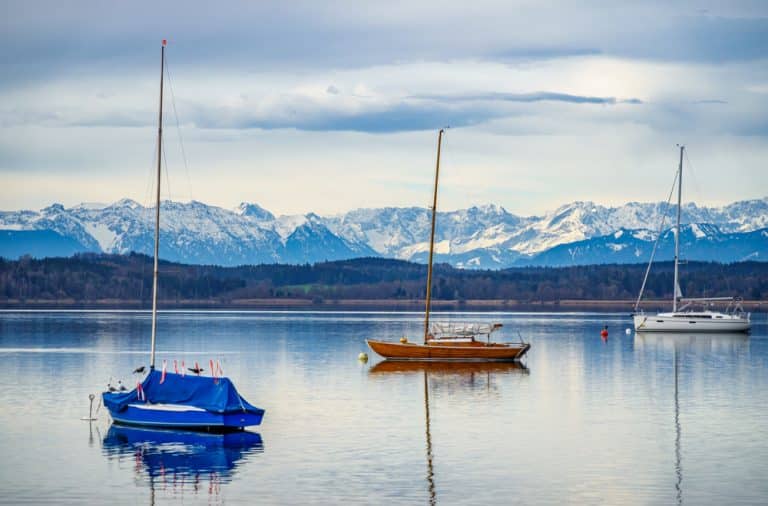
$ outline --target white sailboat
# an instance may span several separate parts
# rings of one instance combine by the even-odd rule
[[[680,157],[677,178],[678,199],[675,232],[674,271],[674,292],[671,312],[662,312],[655,314],[648,314],[638,310],[653,259],[652,254],[636,304],[633,316],[635,330],[639,332],[715,332],[719,333],[736,332],[748,332],[751,326],[749,313],[744,312],[739,299],[733,297],[687,298],[683,296],[679,283],[679,259],[680,227],[682,188],[682,175],[684,146],[680,146]],[[723,303],[728,302],[728,307],[722,312],[709,309],[708,305],[716,302]]]

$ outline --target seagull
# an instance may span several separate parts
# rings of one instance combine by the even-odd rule
[[[134,370],[133,373],[134,374],[142,374],[144,373],[146,369],[145,366],[142,365]]]
[[[198,366],[199,367],[192,368],[188,368],[188,370],[194,373],[199,376],[204,370],[204,369]]]
[[[122,383],[120,379],[118,382],[119,390],[122,391],[126,391],[127,389]]]

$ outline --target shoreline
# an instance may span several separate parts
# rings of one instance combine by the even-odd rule
[[[159,305],[162,309],[181,310],[275,310],[327,311],[348,310],[356,311],[378,310],[412,312],[424,310],[425,300],[367,299],[313,300],[309,299],[276,299],[236,299],[224,301],[196,300],[160,300]],[[431,311],[525,311],[558,312],[589,311],[632,312],[635,300],[587,300],[525,301],[479,299],[475,300],[432,300]],[[151,310],[151,304],[137,300],[102,299],[89,301],[78,301],[70,299],[54,300],[29,300],[7,299],[0,302],[0,310]],[[746,300],[741,302],[745,311],[754,312],[768,312],[768,300]],[[642,301],[640,308],[646,311],[669,310],[670,301],[665,300]]]

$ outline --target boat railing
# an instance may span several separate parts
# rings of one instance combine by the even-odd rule
[[[499,323],[478,323],[456,322],[433,322],[430,326],[430,333],[433,339],[450,338],[473,338],[477,336],[488,336],[495,331],[500,329],[503,325]]]
[[[684,311],[693,307],[699,307],[703,309],[708,309],[715,306],[718,303],[728,302],[723,312],[730,315],[741,316],[745,314],[742,303],[743,299],[740,297],[703,297],[699,298],[682,298],[679,300],[685,304],[678,311]]]

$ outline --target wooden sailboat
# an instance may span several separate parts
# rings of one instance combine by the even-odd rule
[[[426,300],[423,343],[410,343],[405,338],[398,342],[391,342],[368,339],[367,343],[372,350],[386,359],[395,360],[511,361],[521,359],[530,348],[530,344],[525,342],[509,343],[491,342],[490,335],[502,327],[501,323],[489,324],[472,323],[468,324],[446,323],[434,323],[430,326],[430,312],[433,262],[441,147],[444,128],[438,131],[437,156],[431,222],[430,243],[426,292]]]
[[[161,52],[160,103],[159,112],[155,220],[152,319],[150,363],[148,376],[132,390],[125,392],[106,391],[102,394],[104,403],[115,423],[152,427],[231,430],[260,424],[265,411],[252,405],[239,395],[234,385],[227,377],[215,377],[202,377],[198,368],[195,376],[155,370],[155,357],[157,320],[160,199],[162,147],[163,78],[165,67],[165,40],[163,40]],[[142,373],[146,369],[142,365],[133,372]]]

